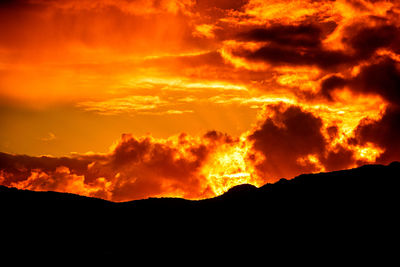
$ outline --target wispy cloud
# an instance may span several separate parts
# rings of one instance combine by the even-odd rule
[[[82,108],[87,111],[93,111],[105,115],[113,115],[122,113],[133,112],[151,111],[156,109],[166,104],[166,102],[162,100],[157,96],[151,96],[129,96],[121,98],[117,98],[101,101],[89,101],[78,103],[77,106]]]
[[[192,113],[195,111],[188,109],[179,109],[173,99],[163,99],[158,96],[151,96],[149,95],[145,96],[136,95],[100,101],[91,101],[81,102],[77,104],[78,107],[88,111],[94,112],[103,115],[114,115],[126,113],[135,114],[165,115],[178,115],[188,113]]]
[[[44,137],[40,138],[38,138],[42,141],[46,141],[44,142],[52,141],[58,138],[56,136],[54,133],[50,132]]]

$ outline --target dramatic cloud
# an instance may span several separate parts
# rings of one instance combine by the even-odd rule
[[[234,0],[115,0],[64,0],[58,1],[36,0],[10,0],[0,2],[0,123],[0,184],[34,190],[51,190],[75,193],[117,201],[154,197],[173,196],[197,199],[221,194],[236,184],[245,183],[260,185],[283,177],[290,178],[305,172],[329,171],[354,167],[367,163],[386,163],[400,159],[399,130],[400,88],[400,2],[380,0]]]
[[[319,155],[324,152],[326,146],[324,137],[321,132],[322,128],[322,123],[321,119],[317,118],[312,114],[307,112],[303,112],[299,107],[293,106],[286,107],[282,105],[273,105],[268,107],[268,113],[270,114],[258,129],[249,136],[249,140],[254,141],[254,149],[261,152],[265,158],[257,167],[265,175],[271,177],[292,177],[298,173],[314,171],[319,167],[315,166],[315,162],[310,161],[310,157],[314,157]]]
[[[260,44],[256,49],[250,49],[245,46],[239,49],[234,49],[232,52],[233,56],[240,57],[250,61],[260,61],[275,65],[315,65],[323,69],[336,69],[341,66],[348,66],[370,58],[379,49],[390,49],[394,51],[398,50],[400,46],[400,41],[399,37],[400,29],[396,26],[385,23],[378,23],[374,26],[367,26],[363,23],[356,23],[345,27],[342,34],[341,43],[344,47],[343,49],[332,49],[324,45],[324,41],[335,31],[337,25],[333,20],[323,23],[292,25],[281,24],[268,26],[265,28],[257,28],[239,35],[239,40],[247,42],[255,42]]]
[[[377,158],[377,162],[384,163],[388,163],[394,161],[399,160],[400,156],[400,142],[399,138],[400,130],[400,106],[392,106],[387,109],[383,115],[381,120],[375,121],[366,119],[362,121],[355,131],[355,142],[364,145],[368,143],[376,144],[385,151]]]
[[[238,35],[241,40],[248,41],[262,42],[269,41],[278,44],[286,46],[299,47],[319,47],[321,44],[321,40],[329,34],[333,32],[336,27],[336,22],[331,22],[316,24],[289,25],[279,24],[270,26],[266,28],[256,28]]]
[[[349,48],[353,50],[357,58],[361,59],[365,59],[370,57],[377,49],[382,48],[387,48],[391,49],[398,50],[400,45],[400,28],[394,25],[389,25],[385,20],[384,23],[378,23],[378,25],[372,26],[366,26],[365,24],[361,23],[348,26],[344,31],[344,35],[342,38],[342,42],[346,44]]]
[[[60,191],[98,197],[115,201],[123,201],[158,196],[181,196],[187,198],[196,199],[210,197],[225,191],[234,185],[242,183],[241,175],[250,176],[242,165],[236,167],[240,169],[227,170],[226,167],[231,167],[232,163],[225,162],[228,166],[218,166],[224,162],[216,162],[212,157],[218,154],[225,155],[227,161],[239,162],[230,156],[241,156],[242,149],[240,141],[229,136],[215,131],[207,132],[202,139],[189,137],[185,133],[167,141],[156,140],[151,137],[137,139],[130,135],[123,135],[110,153],[102,155],[91,154],[65,158],[18,156],[2,153],[0,160],[1,175],[0,180],[3,185],[12,186],[23,189]],[[258,184],[264,183],[260,178]]]
[[[337,89],[341,89],[345,86],[354,92],[366,94],[375,94],[379,95],[389,102],[395,105],[400,105],[400,68],[399,63],[389,58],[384,57],[377,62],[370,65],[363,66],[355,77],[348,78],[348,79],[336,76],[332,76],[322,82],[321,87],[321,93],[330,99],[332,99],[331,92]]]
[[[352,60],[352,56],[342,51],[336,50],[329,50],[323,47],[322,42],[328,35],[334,31],[337,25],[332,21],[327,23],[291,25],[279,24],[274,24],[265,28],[257,28],[241,34],[239,34],[239,40],[247,42],[254,42],[259,43],[259,47],[255,49],[249,49],[245,47],[233,50],[233,55],[237,57],[241,57],[251,61],[264,61],[273,65],[316,65],[323,68],[327,68],[334,67],[338,65],[346,63]]]
[[[342,77],[332,76],[324,81],[321,85],[321,93],[333,102],[332,94],[345,88],[359,94],[372,94],[377,95],[385,99],[390,104],[387,108],[380,119],[364,118],[356,128],[354,141],[359,144],[365,145],[369,143],[374,144],[385,151],[377,158],[377,162],[388,163],[399,158],[399,142],[397,137],[400,132],[398,127],[400,120],[400,72],[399,63],[389,58],[384,57],[375,63],[361,67],[357,75],[347,79]]]

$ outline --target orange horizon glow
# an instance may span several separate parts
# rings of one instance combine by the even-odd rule
[[[344,0],[329,1],[245,0],[79,0],[12,0],[0,4],[0,121],[2,128],[0,135],[0,185],[32,190],[68,192],[115,201],[124,201],[154,197],[180,197],[190,199],[202,199],[221,195],[234,186],[246,183],[258,186],[303,174],[347,169],[370,163],[387,163],[400,159],[400,89],[400,4],[396,1]]]

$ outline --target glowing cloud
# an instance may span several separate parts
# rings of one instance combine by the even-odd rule
[[[302,173],[345,169],[368,163],[386,163],[400,159],[400,1],[343,0],[301,1],[271,0],[198,1],[188,0],[93,0],[77,1],[15,0],[0,3],[0,139],[0,184],[24,189],[69,192],[117,201],[166,196],[200,199],[221,194],[233,186],[243,183],[259,186],[283,177],[291,178]]]

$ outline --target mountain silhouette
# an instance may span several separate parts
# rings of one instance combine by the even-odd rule
[[[340,264],[365,262],[382,264],[398,254],[394,241],[397,242],[398,229],[400,162],[394,162],[388,165],[367,165],[354,169],[315,174],[304,174],[290,180],[282,179],[273,184],[267,184],[259,188],[249,185],[236,186],[224,194],[214,198],[196,201],[174,198],[154,198],[118,203],[66,193],[29,191],[1,186],[0,190],[2,251],[6,254],[57,255],[61,257],[86,256],[116,258],[127,257],[135,261],[144,260],[148,263],[170,263],[185,262],[189,265],[204,263],[244,263],[248,265],[261,261],[266,264],[272,260],[284,263],[314,262],[323,265],[330,263]]]

